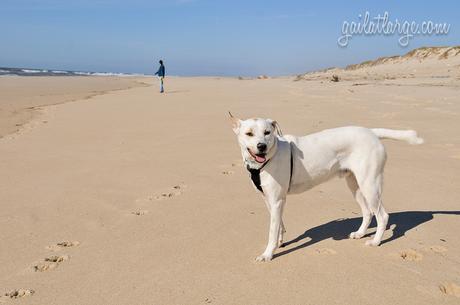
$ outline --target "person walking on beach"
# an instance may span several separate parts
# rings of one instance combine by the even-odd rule
[[[155,74],[156,76],[157,74],[160,80],[160,93],[164,93],[164,90],[163,83],[165,75],[165,67],[162,60],[159,61],[160,65],[160,66],[158,70]]]

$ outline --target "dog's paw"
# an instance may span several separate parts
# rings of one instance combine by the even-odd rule
[[[359,239],[363,237],[365,235],[357,231],[354,232],[352,232],[349,234],[349,238],[352,239]]]
[[[269,255],[263,254],[261,255],[256,257],[255,260],[257,262],[266,262],[271,261],[272,257],[272,255]]]
[[[380,245],[380,241],[369,240],[365,242],[366,247],[367,246],[370,246],[375,247]]]

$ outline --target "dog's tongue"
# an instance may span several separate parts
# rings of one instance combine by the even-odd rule
[[[264,158],[266,157],[261,157],[256,155],[255,158],[258,163],[264,163],[266,159]]]

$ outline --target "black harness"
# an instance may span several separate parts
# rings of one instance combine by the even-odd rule
[[[250,168],[248,164],[245,168],[249,171],[251,179],[255,187],[263,194],[263,190],[261,186],[260,173],[260,172],[266,165],[270,160],[269,160],[263,164],[260,168],[256,169]],[[289,192],[291,184],[292,177],[293,171],[293,160],[292,147],[290,144],[290,177],[289,181],[288,192]]]

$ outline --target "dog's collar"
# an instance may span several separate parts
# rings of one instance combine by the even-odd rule
[[[271,159],[271,158],[264,163],[263,163],[261,167],[256,169],[250,167],[249,164],[246,164],[246,168],[250,174],[250,177],[254,185],[262,194],[264,193],[262,188],[261,185],[260,173],[261,171]],[[293,170],[293,152],[292,145],[290,142],[290,175],[288,189],[288,193],[290,190],[291,185]]]

